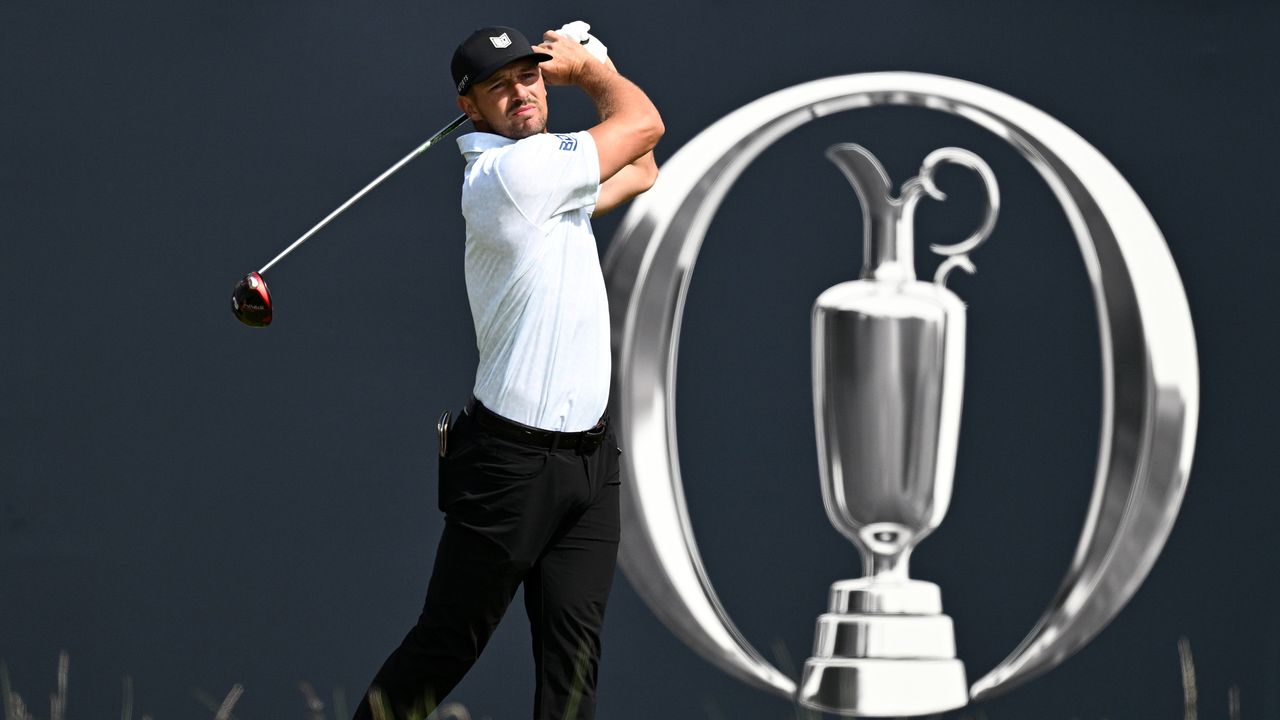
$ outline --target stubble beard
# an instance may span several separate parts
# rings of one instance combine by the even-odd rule
[[[545,132],[548,124],[548,116],[544,105],[534,104],[534,110],[535,118],[502,114],[494,118],[496,122],[489,120],[490,114],[483,110],[481,112],[485,119],[483,123],[484,127],[477,124],[477,129],[499,135],[512,140],[519,140]]]
[[[527,122],[519,118],[513,118],[513,121],[508,123],[504,132],[498,133],[510,139],[517,140],[523,139],[546,131],[547,121],[546,116],[535,107],[534,113],[538,113],[537,119],[531,122]]]

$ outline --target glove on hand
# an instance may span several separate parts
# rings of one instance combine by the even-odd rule
[[[588,23],[579,20],[568,23],[561,27],[557,32],[583,44],[586,49],[595,57],[602,62],[606,62],[608,49],[599,39],[589,33],[590,27]]]

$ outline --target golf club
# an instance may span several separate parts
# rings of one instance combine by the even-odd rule
[[[235,284],[231,300],[233,313],[243,323],[252,327],[266,327],[272,321],[272,306],[270,293],[263,275],[278,262],[324,227],[335,218],[402,167],[457,129],[468,117],[463,113],[441,129],[429,139],[384,172],[328,215],[256,272],[251,272]]]

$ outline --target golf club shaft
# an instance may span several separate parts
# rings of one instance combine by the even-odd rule
[[[324,227],[335,218],[402,167],[458,128],[468,118],[464,113],[449,123],[424,143],[381,174],[290,245],[258,271],[259,275],[264,274],[278,262]]]

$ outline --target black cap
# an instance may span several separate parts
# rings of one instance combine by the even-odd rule
[[[475,31],[456,48],[451,63],[452,75],[459,95],[466,94],[475,83],[485,80],[502,67],[514,61],[532,57],[541,62],[552,59],[550,55],[532,51],[532,47],[523,34],[513,28],[502,26],[480,28]]]

